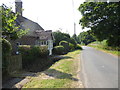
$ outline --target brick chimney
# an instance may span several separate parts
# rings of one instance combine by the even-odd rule
[[[22,15],[22,1],[20,0],[15,0],[15,10],[16,8],[15,12],[19,14],[21,17]]]

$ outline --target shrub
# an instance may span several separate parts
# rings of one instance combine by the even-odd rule
[[[22,63],[23,61],[23,68],[26,64],[27,65],[32,63],[39,58],[43,58],[48,56],[48,51],[47,46],[36,46],[24,45],[20,45],[18,50],[19,50],[22,55],[22,60],[23,58]]]
[[[80,44],[77,44],[76,48],[74,49],[78,49],[82,50],[82,46],[81,48]]]
[[[11,52],[12,48],[11,44],[8,40],[4,39],[2,39],[2,50],[3,54],[7,54]]]
[[[60,41],[59,45],[63,46],[64,47],[66,54],[69,50],[69,43],[66,41]]]
[[[32,61],[36,59],[36,58],[33,54],[32,56],[31,49],[30,45],[20,45],[18,49],[19,51],[22,55],[22,62],[23,68],[27,65],[31,63]]]
[[[76,39],[70,38],[69,42],[74,45],[75,48],[77,44],[78,43],[74,40]]]
[[[40,49],[39,53],[40,57],[44,57],[48,56],[49,53],[48,48],[47,46],[39,46],[39,51]]]
[[[30,45],[19,45],[19,46],[18,50],[23,54],[27,52],[29,49],[30,51]]]
[[[72,52],[75,48],[73,44],[71,43],[69,43],[70,52],[71,50]]]
[[[56,54],[60,55],[65,53],[65,51],[64,47],[60,45],[61,46],[55,46],[53,49],[53,53]]]
[[[10,55],[12,48],[11,44],[8,40],[4,39],[2,39],[2,74],[5,78],[8,74],[7,68],[8,62],[6,58],[9,54]]]

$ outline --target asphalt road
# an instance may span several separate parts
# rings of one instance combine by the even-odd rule
[[[83,46],[83,50],[84,49],[81,54],[81,69],[82,67],[81,74],[82,80],[85,87],[86,88],[118,88],[118,57],[110,55],[110,54],[105,53],[101,51],[99,51],[93,48],[89,47]]]

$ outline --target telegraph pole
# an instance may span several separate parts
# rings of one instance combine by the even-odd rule
[[[74,21],[73,20],[74,24],[74,33],[73,38],[77,41],[76,33],[76,29],[75,16],[74,5],[74,1],[72,0],[73,13],[73,17]]]
[[[73,13],[73,17],[74,21],[73,20],[74,24],[74,35],[76,35],[76,29],[75,16],[74,5],[74,1],[72,0]]]

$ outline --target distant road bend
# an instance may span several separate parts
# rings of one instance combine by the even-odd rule
[[[118,88],[118,57],[110,55],[110,54],[105,53],[101,51],[99,51],[93,48],[85,46],[82,46],[83,50],[84,49],[81,54],[81,65],[82,63],[81,69],[82,67],[81,74],[82,80],[85,87],[86,88]]]

